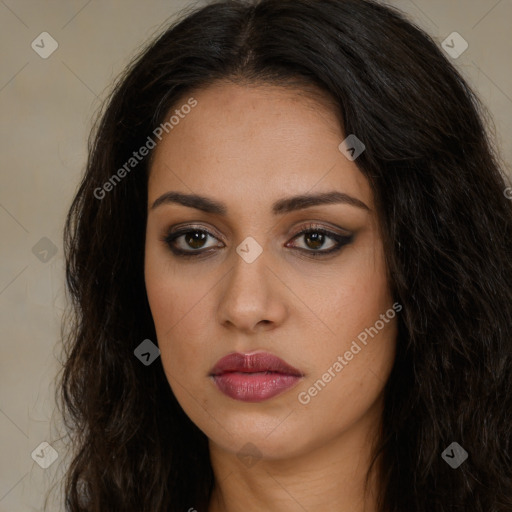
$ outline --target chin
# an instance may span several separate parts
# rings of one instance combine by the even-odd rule
[[[205,432],[208,438],[223,449],[238,455],[245,450],[251,452],[251,446],[245,445],[254,445],[259,455],[263,458],[272,460],[292,457],[300,452],[305,440],[304,432],[308,427],[304,425],[297,425],[288,417],[289,411],[272,417],[267,414],[259,414],[255,413],[247,414],[243,413],[224,415],[222,424],[224,428],[219,427],[213,432]],[[301,439],[301,446],[296,442]]]

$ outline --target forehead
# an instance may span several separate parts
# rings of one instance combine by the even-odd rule
[[[198,103],[186,114],[182,114],[178,123],[162,137],[153,155],[148,185],[149,202],[162,193],[172,190],[215,196],[228,203],[239,199],[246,203],[250,200],[271,202],[285,195],[301,194],[311,191],[320,192],[335,189],[358,197],[367,204],[371,203],[371,195],[367,181],[355,164],[344,157],[338,148],[344,136],[336,107],[327,96],[313,96],[308,92],[277,86],[265,85],[251,86],[228,83],[219,83],[184,96],[173,108],[168,117],[193,97]]]

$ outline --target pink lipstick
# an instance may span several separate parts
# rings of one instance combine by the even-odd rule
[[[234,399],[249,402],[260,402],[271,398],[289,389],[299,382],[305,376],[302,372],[288,364],[278,357],[266,352],[248,354],[232,353],[220,359],[211,370],[210,375],[220,391]]]

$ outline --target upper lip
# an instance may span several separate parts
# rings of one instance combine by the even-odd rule
[[[235,352],[227,355],[219,360],[211,370],[210,375],[215,376],[230,372],[237,372],[252,373],[269,371],[289,375],[301,376],[305,375],[299,370],[290,365],[275,355],[265,352],[261,352],[249,354],[243,354]]]

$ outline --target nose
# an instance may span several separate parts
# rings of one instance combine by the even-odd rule
[[[288,309],[286,301],[286,287],[278,277],[278,273],[267,257],[264,250],[257,259],[249,263],[237,254],[234,254],[234,265],[224,281],[224,285],[219,297],[218,315],[220,323],[227,328],[234,329],[248,333],[253,333],[263,330],[271,330],[282,324],[285,320],[288,313]]]

